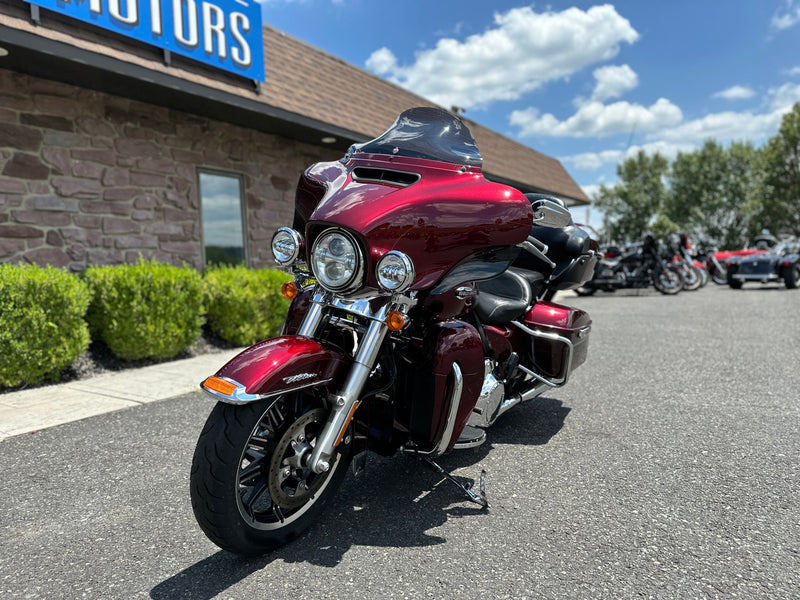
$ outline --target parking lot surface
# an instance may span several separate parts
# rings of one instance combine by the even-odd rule
[[[564,302],[588,310],[594,321],[588,359],[566,386],[505,414],[490,431],[484,446],[445,456],[440,463],[458,477],[473,478],[486,468],[491,508],[487,513],[464,501],[455,487],[411,457],[370,457],[365,474],[349,476],[318,524],[291,545],[257,559],[240,559],[213,547],[195,524],[189,501],[188,480],[192,450],[213,401],[198,392],[0,440],[0,598],[292,599],[305,598],[738,598],[797,599],[800,571],[800,290],[754,286],[737,291],[711,285],[696,292],[667,297],[650,291],[563,298]]]

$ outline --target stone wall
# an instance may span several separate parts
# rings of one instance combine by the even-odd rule
[[[247,244],[252,268],[271,265],[270,240],[275,228],[292,223],[294,192],[297,178],[310,163],[339,157],[336,152],[185,113],[0,69],[0,262],[36,262],[81,271],[88,266],[134,262],[140,255],[175,264],[187,263],[201,269],[202,257],[197,168],[213,169],[243,175],[247,207]]]

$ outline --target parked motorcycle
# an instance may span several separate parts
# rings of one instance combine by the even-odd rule
[[[725,267],[724,260],[720,258],[721,254],[715,244],[708,240],[701,240],[695,248],[696,252],[694,256],[694,259],[704,264],[709,277],[716,285],[727,285],[727,272]]]
[[[279,229],[271,241],[275,260],[296,276],[282,291],[293,299],[281,335],[249,347],[201,384],[217,401],[200,436],[193,459],[190,484],[193,511],[201,528],[217,546],[244,555],[264,553],[297,537],[313,523],[342,480],[350,463],[358,471],[368,450],[386,456],[402,452],[413,454],[460,487],[468,500],[487,507],[484,473],[477,491],[450,476],[434,460],[447,451],[478,446],[486,440],[486,429],[511,408],[567,383],[573,370],[586,360],[591,321],[587,312],[538,299],[546,290],[578,287],[591,277],[597,258],[595,241],[572,223],[569,211],[554,198],[530,194],[486,180],[481,173],[482,158],[468,129],[459,119],[440,109],[418,108],[403,112],[389,130],[371,142],[352,147],[341,161],[314,164],[303,174],[297,189],[295,227]]]
[[[579,295],[592,295],[598,290],[610,292],[625,288],[646,288],[652,286],[663,294],[670,295],[680,292],[684,285],[684,279],[680,269],[670,264],[662,255],[658,242],[653,235],[647,234],[641,243],[630,246],[624,250],[619,250],[613,254],[607,251],[605,257],[596,264],[594,278],[574,290]]]
[[[688,249],[688,234],[674,234],[669,237],[666,247],[665,257],[671,266],[679,271],[683,278],[683,289],[689,291],[695,291],[701,287],[707,278],[701,270],[701,265],[695,263],[694,259],[690,255]]]

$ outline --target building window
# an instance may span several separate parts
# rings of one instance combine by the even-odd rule
[[[206,265],[217,264],[226,264],[231,265],[246,264],[247,260],[244,233],[246,229],[242,179],[235,175],[209,171],[198,171],[203,233],[204,257]]]

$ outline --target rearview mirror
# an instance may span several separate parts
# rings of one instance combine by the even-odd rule
[[[555,201],[550,199],[539,199],[532,203],[533,213],[533,224],[553,228],[563,228],[569,225],[572,221],[571,213],[568,209]]]

